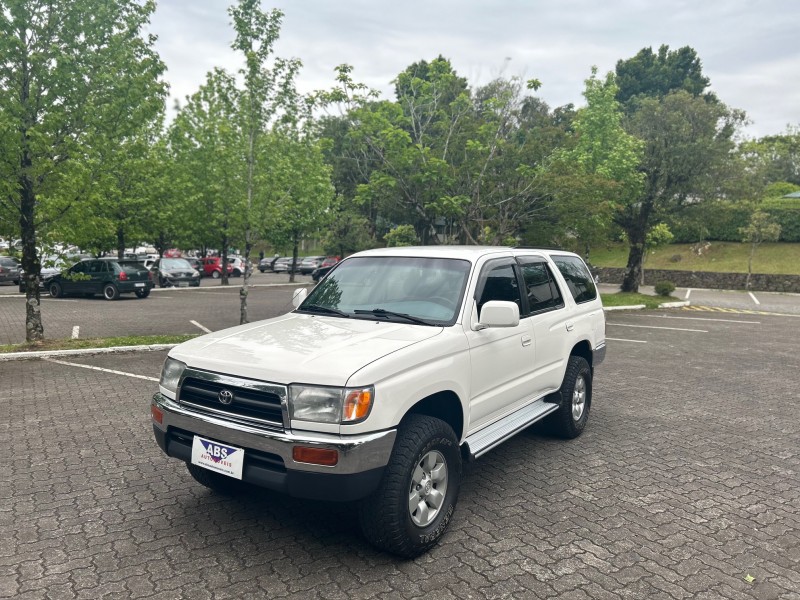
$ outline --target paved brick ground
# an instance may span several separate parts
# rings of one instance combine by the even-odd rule
[[[401,561],[375,551],[360,538],[350,507],[294,500],[258,490],[234,499],[216,496],[193,482],[181,464],[162,455],[152,440],[147,403],[155,383],[43,361],[0,363],[0,444],[8,457],[0,465],[0,597],[27,598],[595,598],[800,598],[800,445],[798,403],[797,319],[724,317],[735,322],[675,321],[615,313],[609,317],[608,337],[640,340],[647,343],[609,341],[609,356],[596,381],[595,403],[585,435],[568,443],[551,438],[538,430],[528,431],[486,455],[468,469],[452,526],[439,547],[415,561]],[[157,377],[164,353],[143,353],[70,360]],[[709,333],[623,327],[627,324],[700,329]]]

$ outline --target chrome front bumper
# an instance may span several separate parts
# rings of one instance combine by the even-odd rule
[[[152,404],[164,414],[161,423],[153,422],[154,428],[164,433],[173,428],[244,448],[269,453],[281,457],[287,470],[334,475],[349,475],[384,468],[388,463],[397,433],[395,429],[354,436],[345,436],[308,432],[297,433],[269,431],[188,410],[172,400],[159,393],[153,397]],[[293,449],[296,445],[338,450],[339,462],[331,467],[298,462],[293,459]]]

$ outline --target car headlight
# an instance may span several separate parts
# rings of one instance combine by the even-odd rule
[[[291,385],[289,389],[289,406],[291,419],[324,423],[355,423],[366,419],[370,412],[374,396],[374,391],[372,387],[355,389],[349,388]]]
[[[183,363],[170,357],[168,357],[163,366],[160,381],[160,386],[161,386],[176,395],[181,375],[187,366]]]

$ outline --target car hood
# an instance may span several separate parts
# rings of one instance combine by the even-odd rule
[[[349,319],[334,317],[291,313],[282,317],[231,328],[193,339],[178,346],[169,355],[195,368],[282,384],[297,383],[344,386],[352,374],[368,364],[406,347],[438,335],[443,328],[361,319]]]

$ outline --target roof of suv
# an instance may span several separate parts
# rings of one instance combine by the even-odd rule
[[[545,254],[574,254],[563,250],[527,248],[517,248],[501,246],[411,246],[407,247],[397,247],[367,250],[357,253],[352,256],[407,256],[441,258],[456,258],[473,260],[486,255],[504,253],[523,254],[527,252],[537,252]]]

